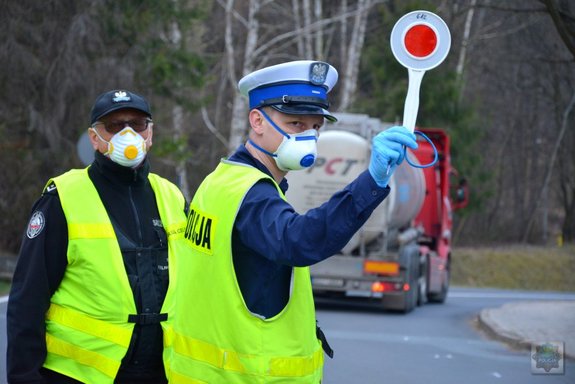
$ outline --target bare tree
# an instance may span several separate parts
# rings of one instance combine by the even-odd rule
[[[383,2],[376,0],[360,0],[356,8],[350,11],[347,6],[341,9],[344,14],[334,10],[331,17],[324,17],[323,3],[319,0],[307,0],[292,0],[290,9],[294,12],[293,22],[288,30],[275,34],[266,41],[262,41],[261,35],[270,33],[261,29],[260,12],[265,5],[271,5],[275,1],[250,0],[248,4],[248,12],[245,18],[238,13],[234,0],[229,0],[225,3],[219,0],[219,4],[225,7],[225,40],[226,78],[235,90],[238,78],[234,75],[238,73],[244,75],[265,64],[276,50],[291,45],[295,47],[295,57],[320,59],[324,57],[324,28],[349,17],[355,17],[351,37],[345,43],[347,51],[343,74],[340,109],[345,109],[351,103],[356,87],[360,58],[365,35],[368,11],[375,5]],[[246,100],[235,91],[232,100],[231,123],[228,144],[228,152],[232,151],[245,140],[247,125],[245,117],[247,106]],[[237,49],[238,36],[245,36],[245,42],[241,50]],[[234,31],[237,23],[242,30],[241,35]]]
[[[347,45],[347,60],[345,61],[340,94],[339,110],[346,111],[352,104],[357,86],[357,81],[359,69],[359,65],[365,37],[367,18],[368,13],[370,9],[374,4],[373,0],[358,0],[358,8],[354,20],[351,36]]]
[[[259,21],[257,17],[258,12],[261,6],[261,0],[249,0],[248,15],[245,21],[246,37],[245,47],[241,56],[241,65],[237,65],[235,56],[233,34],[234,0],[228,0],[226,4],[226,17],[225,40],[228,75],[228,79],[231,83],[234,90],[238,80],[235,75],[238,71],[244,75],[254,70],[255,62],[254,52],[256,48],[259,30]],[[231,152],[241,144],[245,139],[247,128],[247,123],[245,118],[245,114],[247,109],[247,100],[237,92],[234,92],[232,106],[231,125],[228,143],[228,151]]]
[[[559,0],[556,2],[553,0],[541,0],[544,4],[551,17],[556,28],[565,46],[570,52],[575,60],[575,23],[573,11],[571,8],[574,3],[563,0]]]
[[[178,104],[174,104],[171,111],[173,128],[174,133],[173,137],[175,142],[181,142],[184,135],[184,108]],[[178,184],[185,198],[189,200],[191,198],[187,172],[186,161],[180,158],[176,162],[175,169],[178,180]],[[177,47],[181,46],[182,40],[182,33],[178,24],[175,21],[171,23],[169,44],[170,43]]]
[[[25,219],[20,213],[30,208],[48,174],[56,174],[79,164],[74,146],[80,133],[87,128],[87,111],[98,93],[121,85],[151,96],[158,128],[153,155],[170,175],[175,174],[188,197],[224,152],[229,153],[246,139],[248,101],[237,93],[237,82],[242,76],[258,68],[287,60],[316,59],[330,62],[340,71],[340,84],[330,95],[336,107],[343,111],[370,101],[355,96],[369,87],[378,87],[377,92],[386,95],[384,109],[401,97],[397,92],[405,78],[390,77],[390,84],[357,83],[367,44],[374,44],[370,36],[386,39],[393,20],[400,18],[406,2],[387,0],[290,0],[218,0],[212,3],[195,0],[120,2],[62,0],[58,2],[3,2],[0,26],[2,56],[0,78],[5,91],[0,103],[0,159],[4,165],[0,177],[1,228],[6,238],[17,239]],[[437,13],[448,12],[453,41],[452,53],[440,70],[459,72],[462,86],[460,104],[443,102],[443,94],[436,93],[434,107],[457,115],[460,105],[473,105],[476,118],[469,123],[482,137],[477,156],[484,157],[481,169],[473,169],[469,182],[474,195],[483,198],[468,215],[460,236],[477,241],[532,241],[540,239],[539,234],[562,229],[566,239],[575,229],[568,224],[575,221],[575,135],[569,128],[573,121],[572,100],[575,81],[575,27],[572,0],[512,0],[497,2],[490,0],[428,0],[429,7],[438,6]],[[176,3],[181,7],[209,3],[208,21],[187,24],[166,8]],[[180,56],[197,50],[211,63],[203,88],[185,79],[196,74],[191,61],[178,61]],[[473,140],[460,125],[447,127],[457,141]],[[150,18],[119,11],[127,6],[136,6]],[[1,245],[16,249],[18,241],[5,241]],[[160,151],[160,138],[168,138],[164,153]],[[201,96],[202,104],[196,111],[193,105]],[[17,190],[7,186],[18,184]]]
[[[554,168],[556,168],[556,162],[570,119],[571,113],[575,105],[575,91],[562,114],[560,129],[551,153],[547,169],[545,173],[545,177],[530,215],[524,232],[522,238],[523,243],[527,241],[535,221],[535,215],[548,192]],[[575,22],[574,18],[575,14],[571,14],[568,2],[559,1],[559,6],[552,0],[543,0],[544,3],[565,46],[571,54],[573,63],[575,60]],[[572,202],[566,201],[566,213],[569,212],[570,206]],[[571,237],[574,235],[565,233],[566,237]]]
[[[477,0],[471,0],[467,13],[465,20],[465,24],[464,28],[463,35],[461,42],[461,46],[458,58],[457,65],[455,70],[457,75],[460,80],[461,85],[463,88],[464,83],[462,80],[464,71],[464,67],[466,62],[467,53],[472,24],[476,6]],[[460,93],[463,95],[463,92]]]
[[[545,192],[548,190],[551,179],[556,163],[557,156],[569,123],[571,113],[575,105],[575,92],[574,92],[570,101],[563,113],[560,131],[558,135],[550,157],[547,170],[545,174],[545,178],[541,187],[538,198],[535,201],[535,205],[529,218],[522,240],[526,242],[534,222],[535,217],[535,213],[539,207],[540,203]]]

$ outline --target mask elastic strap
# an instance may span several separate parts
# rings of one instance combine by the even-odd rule
[[[258,145],[250,139],[248,139],[248,142],[257,149],[266,154],[273,157],[277,157],[277,154],[272,153],[266,150]]]
[[[96,128],[92,127],[89,128],[94,131],[98,138],[103,142],[107,144],[108,144],[108,150],[102,155],[106,155],[110,154],[110,144],[112,144],[108,141],[107,141],[101,137]]]
[[[290,135],[288,134],[279,127],[267,114],[263,109],[259,109],[258,107],[258,109],[262,114],[267,121],[279,132],[288,139],[290,139]]]
[[[275,124],[271,118],[267,115],[263,109],[258,108],[258,111],[260,111],[264,117],[274,128],[288,139],[290,138],[290,136]],[[248,142],[257,149],[262,152],[272,157],[277,157],[277,154],[272,153],[263,148],[255,143],[253,140],[249,139],[248,138]]]

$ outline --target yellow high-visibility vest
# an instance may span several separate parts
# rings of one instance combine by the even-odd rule
[[[67,266],[62,282],[52,297],[46,320],[47,357],[43,366],[52,370],[86,383],[113,383],[129,345],[135,324],[128,322],[128,316],[137,312],[118,242],[111,222],[96,189],[89,178],[87,168],[70,171],[49,181],[47,186],[53,181],[56,185],[68,228]],[[175,256],[188,251],[183,240],[183,231],[185,227],[184,197],[175,185],[154,174],[149,174],[149,180],[155,195],[161,220],[168,237],[168,258],[170,279],[176,262]],[[172,316],[173,305],[171,301],[173,284],[171,280],[161,312]]]
[[[203,182],[196,193],[189,210],[185,236],[192,251],[189,257],[179,259],[180,263],[176,272],[178,277],[175,301],[175,316],[169,320],[168,342],[170,346],[168,377],[171,383],[208,383],[212,384],[257,383],[320,383],[323,366],[323,353],[321,343],[316,336],[316,323],[309,268],[293,268],[291,294],[287,306],[273,318],[265,319],[250,312],[244,301],[235,275],[232,257],[232,229],[240,205],[249,189],[259,180],[268,179],[274,182],[280,195],[285,198],[274,180],[253,167],[224,160]]]

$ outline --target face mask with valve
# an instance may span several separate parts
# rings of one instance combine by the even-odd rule
[[[260,111],[269,123],[279,132],[284,136],[282,141],[274,154],[257,145],[251,140],[248,141],[257,149],[273,157],[279,169],[286,172],[294,170],[300,170],[308,168],[314,164],[317,154],[317,144],[318,134],[317,130],[313,129],[306,130],[302,132],[289,134],[284,131],[272,121],[270,117],[262,110]]]
[[[99,134],[95,128],[92,128],[100,140],[108,144],[108,151],[103,154],[116,163],[126,167],[136,167],[144,160],[147,151],[146,144],[146,140],[129,126],[127,126],[113,136],[110,141],[104,140]]]

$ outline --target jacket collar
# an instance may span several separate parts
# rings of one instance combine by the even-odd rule
[[[150,169],[148,158],[146,157],[142,163],[137,168],[131,168],[122,166],[114,162],[97,150],[95,153],[95,158],[91,166],[95,171],[99,173],[114,184],[133,185],[141,185],[146,183]]]
[[[243,143],[229,158],[229,160],[238,162],[252,166],[269,176],[273,179],[272,175],[265,165],[251,155]],[[286,178],[283,178],[279,185],[280,188],[284,194],[285,194],[289,186]]]

